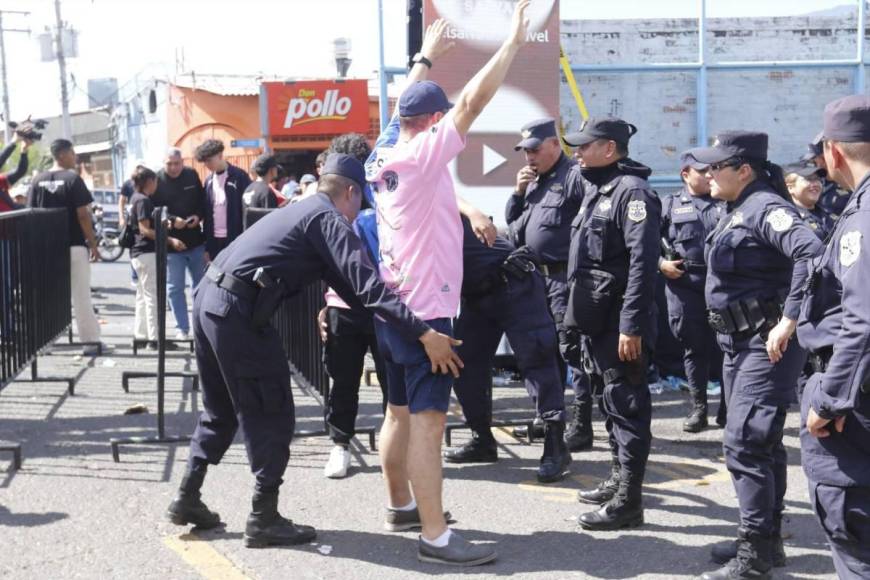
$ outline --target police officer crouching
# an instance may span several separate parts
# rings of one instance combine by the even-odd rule
[[[820,259],[814,260],[811,277],[798,328],[800,344],[808,349],[816,372],[808,382],[801,403],[801,462],[808,481],[811,504],[827,537],[838,576],[842,579],[870,579],[870,368],[870,329],[868,289],[870,285],[870,107],[870,97],[858,95],[840,99],[827,105],[824,112],[824,151],[830,176],[844,187],[855,192],[840,217]]]
[[[468,219],[463,216],[463,266],[462,305],[455,326],[455,336],[464,342],[457,351],[465,365],[453,387],[472,433],[472,441],[461,447],[444,451],[446,462],[461,463],[476,461],[491,462],[497,460],[497,446],[491,431],[491,416],[492,366],[501,335],[506,334],[515,352],[517,365],[523,377],[527,389],[545,426],[544,449],[537,475],[538,482],[546,483],[562,480],[572,459],[565,441],[564,377],[560,369],[556,330],[549,312],[544,281],[538,270],[535,254],[527,248],[516,249],[507,239],[498,236],[491,248],[477,238]]]
[[[295,418],[289,368],[279,335],[269,323],[280,302],[316,280],[325,279],[347,303],[371,309],[406,335],[421,340],[434,367],[457,374],[458,359],[450,345],[459,343],[434,331],[414,316],[395,295],[383,287],[350,223],[359,211],[365,176],[362,164],[348,155],[334,154],[327,159],[317,195],[271,213],[242,234],[213,261],[202,283],[196,288],[193,311],[196,354],[204,407],[191,441],[188,467],[176,498],[168,508],[168,517],[174,524],[211,528],[221,521],[199,498],[208,464],[218,464],[241,427],[256,486],[244,536],[246,547],[308,543],[316,534],[313,527],[293,524],[278,513],[278,491],[287,465]]]
[[[655,285],[658,265],[662,204],[647,182],[649,168],[628,158],[628,142],[637,129],[619,118],[587,119],[579,132],[564,137],[566,143],[577,148],[585,190],[582,206],[572,225],[569,265],[571,288],[565,323],[574,347],[569,355],[577,362],[581,341],[585,368],[604,385],[599,404],[604,415],[612,457],[611,476],[594,489],[578,492],[580,502],[602,504],[598,510],[581,515],[578,523],[587,530],[608,530],[641,525],[643,521],[642,485],[651,444],[651,401],[646,374],[656,335]]]
[[[726,466],[731,474],[739,505],[738,541],[712,547],[713,560],[725,566],[701,577],[706,580],[742,578],[770,578],[772,565],[785,566],[781,527],[787,481],[787,455],[782,441],[787,409],[795,398],[795,386],[807,354],[795,343],[788,342],[794,332],[807,275],[807,262],[823,248],[818,238],[799,216],[789,198],[780,168],[767,160],[768,135],[760,132],[731,131],[718,134],[715,146],[691,151],[694,159],[709,166],[712,197],[726,202],[727,213],[707,239],[707,276],[705,292],[709,320],[724,354],[723,381],[729,408],[723,441]]]
[[[684,366],[692,402],[691,410],[683,424],[683,430],[692,433],[699,432],[708,426],[708,408],[707,383],[711,376],[720,374],[722,356],[715,339],[715,334],[706,322],[706,306],[704,298],[704,287],[707,269],[704,254],[704,245],[707,235],[714,230],[723,212],[723,203],[710,197],[710,185],[706,176],[707,166],[694,160],[689,150],[681,155],[681,176],[685,184],[682,191],[665,199],[662,205],[662,239],[663,255],[658,266],[666,280],[666,295],[670,327],[675,337],[680,341],[684,354]],[[725,419],[723,394],[716,422],[724,426]]]
[[[571,222],[577,214],[583,198],[583,186],[576,161],[565,155],[560,145],[554,118],[544,118],[527,123],[521,130],[522,140],[514,147],[517,151],[522,150],[527,164],[518,172],[516,188],[506,204],[506,221],[510,228],[512,241],[516,247],[527,247],[537,254],[546,286],[549,309],[556,326],[560,352],[563,356],[561,363],[563,383],[570,365],[571,381],[574,394],[572,420],[565,437],[570,451],[583,451],[591,449],[593,444],[591,387],[588,378],[582,368],[568,363],[564,356],[568,346],[563,324],[568,299],[567,264],[570,241]],[[522,436],[524,428],[514,429],[515,436]],[[534,424],[543,431],[543,424],[539,417]],[[534,436],[541,437],[543,433],[537,432]]]

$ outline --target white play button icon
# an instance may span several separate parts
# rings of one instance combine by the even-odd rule
[[[507,159],[487,145],[483,145],[483,176],[488,174],[505,163]]]

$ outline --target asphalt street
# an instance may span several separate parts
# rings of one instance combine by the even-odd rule
[[[0,393],[0,441],[20,441],[24,455],[23,469],[13,472],[9,455],[0,453],[0,576],[7,578],[257,578],[370,578],[380,580],[435,575],[450,577],[461,572],[416,561],[416,534],[383,532],[385,496],[377,457],[364,437],[354,444],[354,465],[346,480],[327,480],[321,472],[332,444],[323,436],[294,441],[280,503],[282,514],[319,529],[316,543],[296,548],[255,550],[244,548],[241,540],[252,487],[243,445],[237,440],[222,464],[210,470],[203,492],[204,500],[223,517],[226,528],[202,533],[171,525],[164,514],[185,468],[187,446],[123,446],[120,464],[113,461],[109,445],[111,437],[150,436],[156,429],[156,400],[154,379],[133,381],[129,395],[121,389],[122,370],[155,370],[157,358],[150,352],[132,356],[133,297],[127,261],[94,266],[93,284],[105,341],[117,347],[110,355],[83,359],[63,338],[38,364],[43,376],[78,376],[76,396],[68,396],[62,383],[14,383]],[[610,468],[603,422],[596,418],[594,451],[575,454],[571,477],[559,484],[541,485],[534,482],[541,444],[528,445],[497,429],[500,462],[490,465],[445,466],[445,506],[456,518],[455,528],[474,541],[497,542],[500,556],[496,563],[460,573],[480,577],[551,578],[691,578],[715,567],[709,560],[709,545],[735,537],[737,512],[733,488],[722,458],[721,430],[711,429],[697,435],[684,434],[679,428],[687,407],[680,393],[654,396],[653,447],[645,491],[646,525],[622,532],[592,533],[577,530],[577,517],[586,509],[574,500],[577,488],[595,484]],[[800,463],[797,414],[788,417],[785,441],[790,458],[785,529],[788,566],[775,571],[775,578],[835,578],[822,531],[813,516]],[[167,433],[187,436],[192,430],[200,402],[188,378],[167,380]],[[532,412],[523,386],[516,383],[495,389],[497,418],[521,418]],[[322,411],[315,398],[294,384],[299,429],[318,429]],[[380,423],[379,389],[363,386],[359,425],[370,426]],[[167,370],[195,370],[195,359],[184,350],[167,356]],[[150,412],[125,416],[123,412],[139,402]],[[468,438],[468,431],[456,431],[454,444]],[[167,314],[171,335],[173,318]]]

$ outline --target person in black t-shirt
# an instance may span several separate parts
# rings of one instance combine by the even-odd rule
[[[76,156],[72,142],[65,139],[57,139],[51,145],[50,150],[55,163],[51,169],[37,175],[33,180],[28,194],[27,205],[33,208],[66,208],[68,215],[71,270],[71,296],[79,337],[83,343],[89,343],[82,352],[89,356],[109,348],[100,344],[100,327],[94,312],[90,294],[90,262],[98,259],[90,208],[93,198],[83,181],[74,170],[76,166]]]
[[[172,226],[169,236],[182,242],[186,249],[182,251],[176,251],[170,246],[167,258],[167,295],[176,323],[175,339],[182,340],[190,338],[190,324],[185,293],[186,283],[185,273],[189,274],[192,289],[196,287],[204,274],[206,266],[205,251],[205,237],[201,225],[206,212],[207,202],[204,188],[196,171],[183,165],[181,149],[172,147],[168,149],[163,168],[157,174],[157,190],[153,199],[155,206],[165,206]]]
[[[277,158],[273,155],[265,152],[256,159],[253,169],[257,176],[257,179],[249,185],[243,195],[243,199],[248,207],[263,208],[271,209],[279,207],[278,200],[271,189],[270,184],[278,174],[278,165]]]
[[[130,200],[130,218],[135,224],[134,244],[131,249],[132,264],[137,275],[135,309],[134,338],[148,341],[148,348],[157,348],[158,329],[157,324],[157,269],[155,245],[156,232],[153,217],[155,206],[153,199],[158,184],[157,175],[153,170],[139,165],[131,178],[134,184],[134,193]],[[168,238],[169,247],[182,253],[186,248],[184,243],[175,238]]]

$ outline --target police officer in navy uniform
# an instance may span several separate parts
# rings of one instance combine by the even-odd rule
[[[458,342],[437,333],[417,318],[380,281],[350,223],[359,210],[366,177],[361,163],[348,155],[334,154],[327,159],[317,195],[268,214],[219,254],[196,291],[193,309],[196,355],[201,380],[204,409],[191,440],[188,468],[177,497],[168,508],[169,519],[178,525],[193,524],[204,528],[217,526],[221,519],[199,499],[207,465],[219,463],[240,427],[256,483],[244,537],[247,547],[306,543],[316,536],[313,527],[294,524],[277,513],[278,491],[288,460],[295,419],[289,369],[278,333],[269,323],[280,302],[319,278],[327,281],[348,304],[366,306],[408,336],[420,339],[435,368],[457,374],[461,362],[450,347]]]
[[[829,232],[833,229],[834,221],[829,212],[822,207],[819,202],[823,186],[822,181],[825,176],[825,171],[817,167],[800,164],[786,166],[783,168],[785,182],[792,200],[800,216],[817,235],[820,239],[825,240]]]
[[[827,537],[838,576],[842,579],[870,579],[870,365],[870,302],[867,289],[870,284],[870,97],[857,95],[840,99],[827,105],[824,112],[824,153],[830,176],[845,188],[855,192],[838,221],[822,255],[813,261],[811,277],[798,328],[798,338],[807,351],[817,371],[807,384],[801,403],[801,439],[802,463],[808,481],[811,504]]]
[[[711,197],[706,165],[695,161],[688,150],[681,155],[681,176],[685,184],[682,191],[665,199],[662,204],[662,240],[663,254],[658,267],[666,279],[666,293],[669,322],[672,332],[682,345],[684,354],[684,366],[692,402],[691,410],[683,424],[683,430],[692,433],[699,432],[708,426],[707,413],[708,409],[707,384],[711,376],[720,376],[722,356],[715,339],[715,334],[706,322],[706,306],[704,298],[704,288],[707,267],[704,257],[704,245],[707,235],[714,230],[723,213],[723,203]],[[724,427],[724,406],[720,404],[720,417]]]
[[[538,481],[545,483],[562,480],[572,459],[564,439],[565,428],[564,377],[561,373],[555,326],[549,312],[544,278],[538,271],[535,254],[526,248],[517,249],[504,237],[498,236],[491,247],[480,241],[472,229],[470,221],[464,217],[462,306],[453,332],[464,343],[456,350],[465,365],[453,387],[473,437],[465,446],[445,451],[446,462],[462,463],[471,455],[487,462],[497,461],[497,446],[491,432],[491,414],[492,366],[501,336],[506,334],[515,352],[517,365],[523,377],[527,389],[545,426],[544,450],[537,475]]]
[[[818,205],[830,214],[831,218],[835,220],[841,215],[851,195],[850,191],[844,188],[828,177],[827,166],[823,150],[823,136],[820,132],[807,147],[807,152],[800,160],[806,164],[822,170],[822,190]]]
[[[707,239],[707,276],[705,292],[710,325],[717,331],[719,344],[724,353],[723,380],[729,406],[723,444],[726,464],[731,474],[739,505],[740,522],[737,541],[713,547],[712,558],[724,567],[703,575],[702,579],[769,578],[772,565],[785,565],[780,524],[787,481],[787,456],[782,441],[786,411],[795,398],[795,385],[807,355],[795,341],[788,343],[794,331],[807,274],[807,261],[820,252],[823,244],[797,213],[788,196],[781,169],[767,160],[768,135],[760,132],[733,131],[720,133],[713,147],[693,150],[692,157],[709,166],[712,196],[727,203],[727,213]]]
[[[651,443],[651,400],[646,375],[656,337],[657,323],[655,288],[658,265],[661,222],[661,203],[647,182],[649,168],[628,158],[628,143],[637,128],[621,119],[607,118],[587,119],[578,132],[565,137],[565,143],[574,147],[582,169],[585,193],[581,209],[572,223],[569,268],[571,287],[565,323],[572,346],[569,355],[576,362],[581,342],[584,366],[603,388],[599,405],[604,416],[612,457],[611,476],[594,489],[578,492],[580,502],[601,504],[598,510],[580,515],[579,524],[587,530],[610,530],[643,524],[642,486]]]
[[[529,122],[521,129],[522,139],[515,147],[516,151],[523,150],[527,164],[518,173],[516,187],[506,205],[506,221],[509,226],[513,243],[518,247],[526,246],[538,255],[547,288],[550,311],[557,327],[560,350],[564,354],[567,348],[563,323],[568,295],[567,266],[571,222],[577,214],[583,198],[583,188],[578,166],[575,161],[563,153],[558,138],[554,119],[547,118]],[[566,438],[570,451],[580,451],[591,449],[593,442],[591,417],[592,399],[588,378],[582,368],[571,366],[572,385],[575,396],[571,423]],[[563,362],[563,376],[567,376],[567,368]],[[517,429],[514,433],[521,433],[522,429]]]

